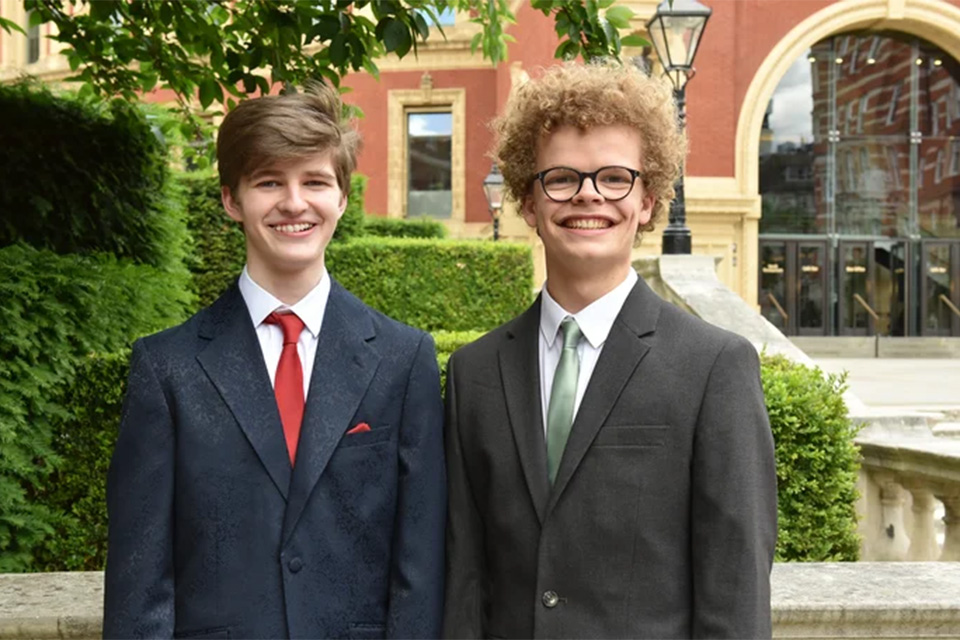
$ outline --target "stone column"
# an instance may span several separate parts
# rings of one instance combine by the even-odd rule
[[[873,478],[880,488],[881,508],[882,514],[881,531],[871,532],[875,536],[871,546],[874,550],[876,561],[901,561],[906,559],[908,550],[910,546],[910,540],[905,528],[903,506],[905,493],[892,474],[884,473],[875,473]]]
[[[929,561],[937,559],[940,553],[939,546],[936,539],[936,533],[934,527],[934,513],[936,506],[936,500],[932,492],[928,489],[912,485],[908,487],[912,497],[913,526],[910,537],[911,542],[906,559],[910,561]]]
[[[945,536],[942,551],[939,559],[942,561],[960,561],[960,496],[938,496],[944,505],[945,513],[943,520],[945,524]]]

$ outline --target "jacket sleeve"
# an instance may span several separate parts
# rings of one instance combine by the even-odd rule
[[[439,636],[442,612],[444,540],[443,529],[446,512],[446,481],[443,454],[443,412],[434,344],[430,335],[424,334],[418,347],[410,373],[404,403],[400,430],[398,494],[390,584],[387,638],[435,638]]]
[[[481,518],[473,497],[459,433],[455,364],[456,356],[452,356],[448,362],[445,400],[446,408],[445,445],[448,469],[449,506],[447,524],[446,591],[445,595],[443,637],[448,638],[483,638],[483,624],[481,616],[484,606],[485,563],[483,549],[483,532]]]
[[[134,345],[120,429],[107,480],[107,502],[109,519],[103,629],[104,638],[172,637],[174,628],[173,516],[175,435],[172,415],[146,346],[141,340]]]
[[[777,491],[773,441],[761,386],[757,353],[751,344],[743,338],[733,336],[718,355],[710,372],[697,422],[694,444],[691,503],[693,576],[693,614],[692,637],[697,638],[771,638],[770,576],[777,534]]]

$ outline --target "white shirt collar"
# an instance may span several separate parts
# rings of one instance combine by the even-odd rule
[[[250,276],[245,265],[239,280],[239,287],[254,326],[259,327],[270,313],[280,310],[293,312],[302,320],[314,339],[318,337],[331,287],[331,280],[325,268],[317,285],[305,296],[293,306],[286,305],[259,285]]]
[[[607,338],[614,322],[628,296],[638,280],[637,272],[631,267],[624,281],[612,290],[575,314],[567,312],[551,297],[545,284],[542,289],[540,328],[547,347],[552,348],[554,341],[557,337],[560,325],[563,319],[568,316],[574,317],[583,335],[594,349],[600,348]]]

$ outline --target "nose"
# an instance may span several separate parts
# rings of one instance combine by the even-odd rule
[[[596,185],[596,176],[584,176],[580,189],[573,199],[574,201],[583,202],[596,202],[604,200],[603,196],[599,192]]]
[[[299,215],[307,210],[308,206],[307,202],[303,198],[299,186],[295,184],[292,184],[287,187],[283,199],[277,204],[277,209],[285,214],[293,216]]]

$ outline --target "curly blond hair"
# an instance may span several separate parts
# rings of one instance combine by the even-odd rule
[[[515,90],[508,101],[505,112],[492,123],[497,139],[493,156],[503,174],[507,196],[521,205],[530,192],[536,172],[538,141],[564,125],[573,125],[584,131],[595,126],[625,125],[638,131],[641,139],[643,186],[656,200],[650,221],[638,229],[638,240],[643,231],[651,231],[675,195],[674,187],[687,149],[685,136],[678,126],[677,110],[670,85],[664,80],[651,77],[634,66],[603,62],[585,64],[569,62],[548,68],[540,78],[526,82]]]

